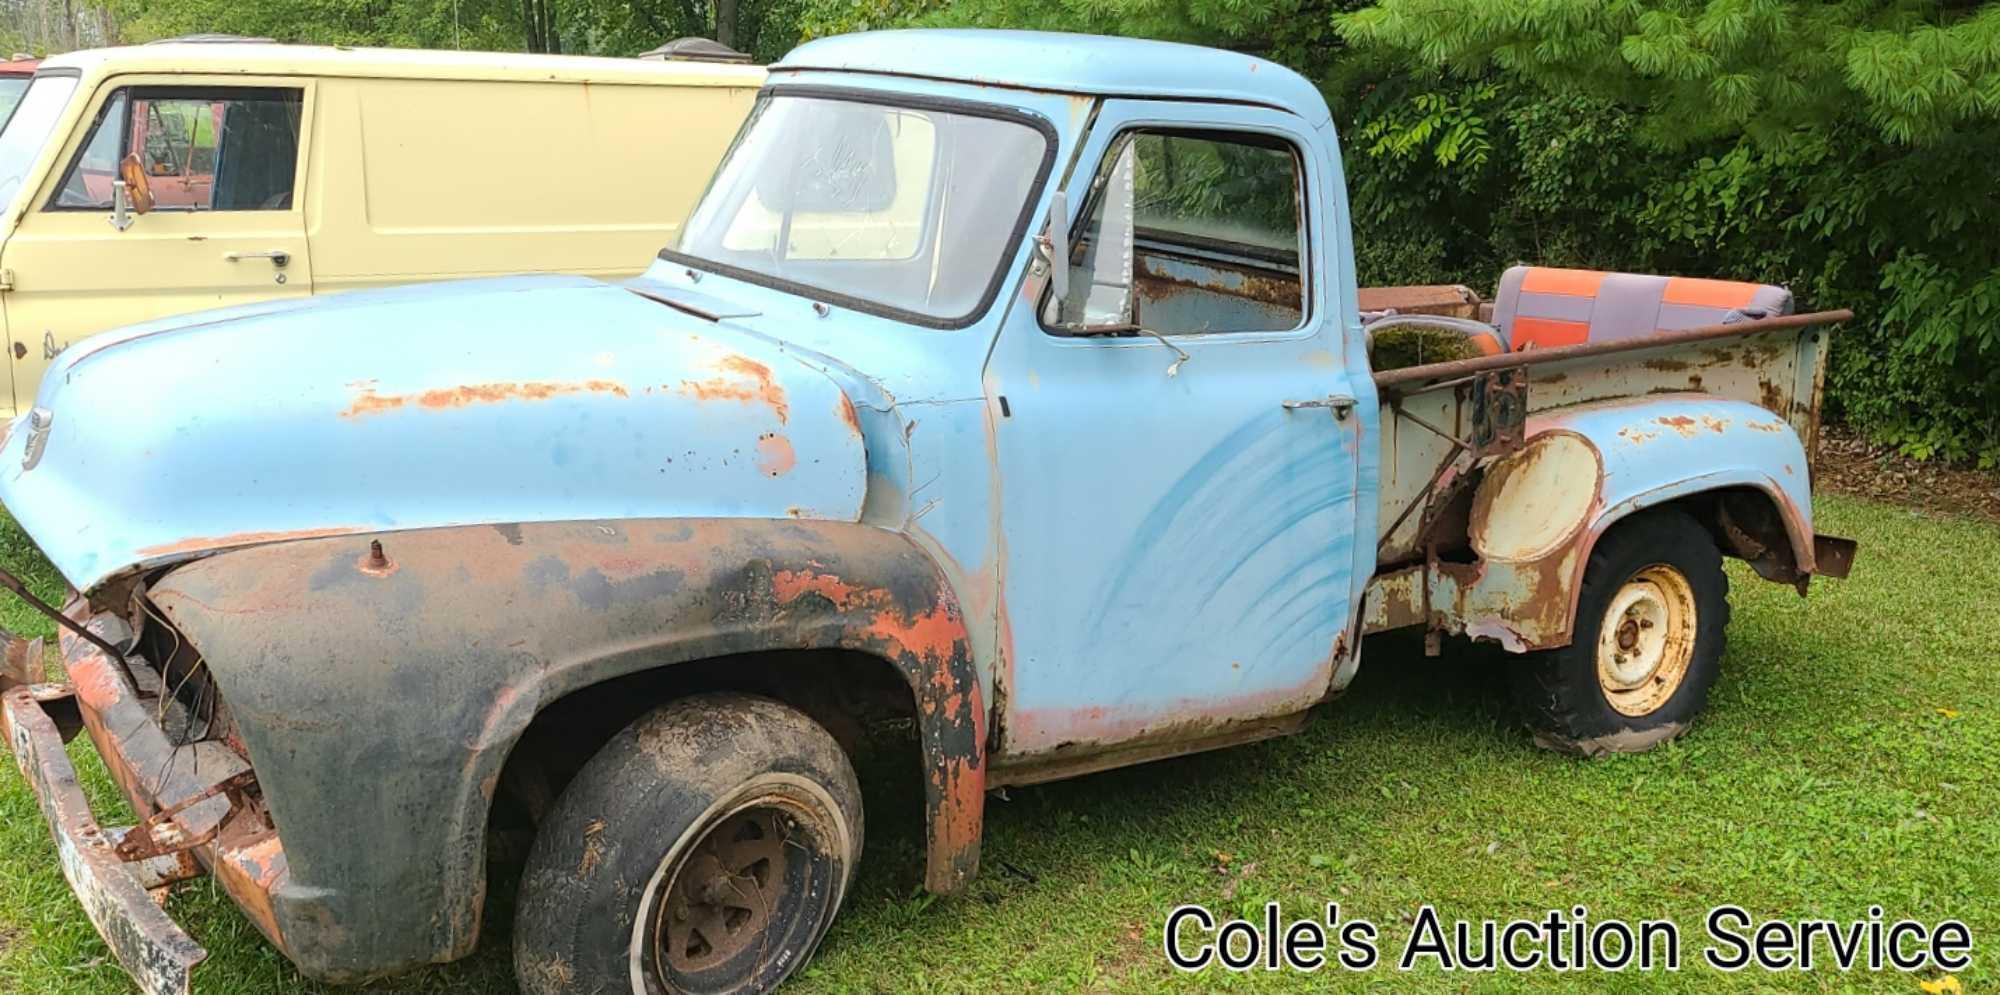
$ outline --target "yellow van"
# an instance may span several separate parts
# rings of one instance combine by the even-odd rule
[[[0,405],[27,409],[49,360],[71,343],[100,330],[178,313],[247,302],[417,281],[550,270],[608,277],[635,274],[668,244],[751,106],[765,73],[751,66],[624,59],[246,44],[172,43],[77,52],[43,61],[0,137],[0,312],[4,312],[11,383]]]

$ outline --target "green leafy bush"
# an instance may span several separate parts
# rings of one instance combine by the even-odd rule
[[[1357,189],[1356,217],[1370,241],[1418,230],[1448,276],[1474,284],[1512,260],[1755,279],[1791,285],[1806,308],[1852,307],[1858,315],[1835,346],[1829,393],[1836,414],[1913,454],[2000,465],[2000,169],[2000,3],[1719,0],[1485,3],[1480,0],[1384,0],[1335,20],[1354,57],[1345,74],[1384,81],[1355,109],[1341,107]],[[1363,279],[1392,280],[1406,252],[1365,246]],[[1474,158],[1451,135],[1489,134],[1493,148]]]

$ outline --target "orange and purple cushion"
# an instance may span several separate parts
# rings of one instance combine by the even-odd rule
[[[1786,288],[1745,282],[1538,267],[1516,266],[1504,273],[1496,300],[1494,317],[1502,338],[1516,351],[1639,338],[1657,333],[1792,313],[1794,299]]]

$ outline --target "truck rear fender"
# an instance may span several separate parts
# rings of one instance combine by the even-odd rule
[[[1531,440],[1552,432],[1569,432],[1587,441],[1599,459],[1598,495],[1581,535],[1570,588],[1572,609],[1588,557],[1597,540],[1619,521],[1641,510],[1679,501],[1712,531],[1724,551],[1748,560],[1770,579],[1789,582],[1816,572],[1809,484],[1810,457],[1795,429],[1782,417],[1751,403],[1687,394],[1581,406],[1530,417],[1527,430]]]
[[[1784,419],[1757,405],[1698,394],[1665,394],[1549,410],[1528,418],[1523,448],[1489,463],[1470,495],[1466,516],[1468,555],[1440,559],[1426,578],[1421,564],[1381,575],[1367,613],[1369,632],[1436,622],[1449,631],[1496,641],[1514,652],[1566,646],[1572,638],[1585,569],[1597,540],[1633,513],[1671,503],[1684,507],[1713,532],[1724,552],[1746,559],[1767,579],[1800,584],[1818,570],[1810,513],[1809,459],[1797,433]]]
[[[926,794],[929,889],[954,891],[976,871],[983,817],[985,716],[959,604],[933,560],[903,534],[854,523],[749,519],[665,519],[459,527],[304,540],[224,552],[167,573],[150,591],[150,600],[203,655],[246,746],[290,864],[288,892],[271,896],[289,952],[319,976],[352,976],[463,955],[473,948],[485,883],[482,840],[499,776],[521,734],[542,709],[580,689],[663,666],[776,651],[843,649],[892,663],[912,692]]]

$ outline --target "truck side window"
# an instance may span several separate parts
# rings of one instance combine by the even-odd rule
[[[1290,143],[1270,136],[1245,133],[1141,130],[1126,134],[1112,144],[1090,191],[1090,214],[1077,226],[1073,238],[1071,294],[1096,286],[1102,298],[1107,260],[1117,265],[1109,283],[1125,282],[1123,246],[1094,246],[1097,238],[1121,238],[1130,230],[1131,322],[1153,331],[1170,335],[1291,330],[1302,325],[1308,304],[1302,275],[1304,190],[1299,155]],[[1129,151],[1129,175],[1120,172]]]
[[[185,88],[141,87],[120,89],[105,105],[49,209],[110,210],[113,206],[113,182],[126,155],[136,154],[146,175],[156,211],[289,210],[293,201],[302,111],[302,91],[276,88]]]

